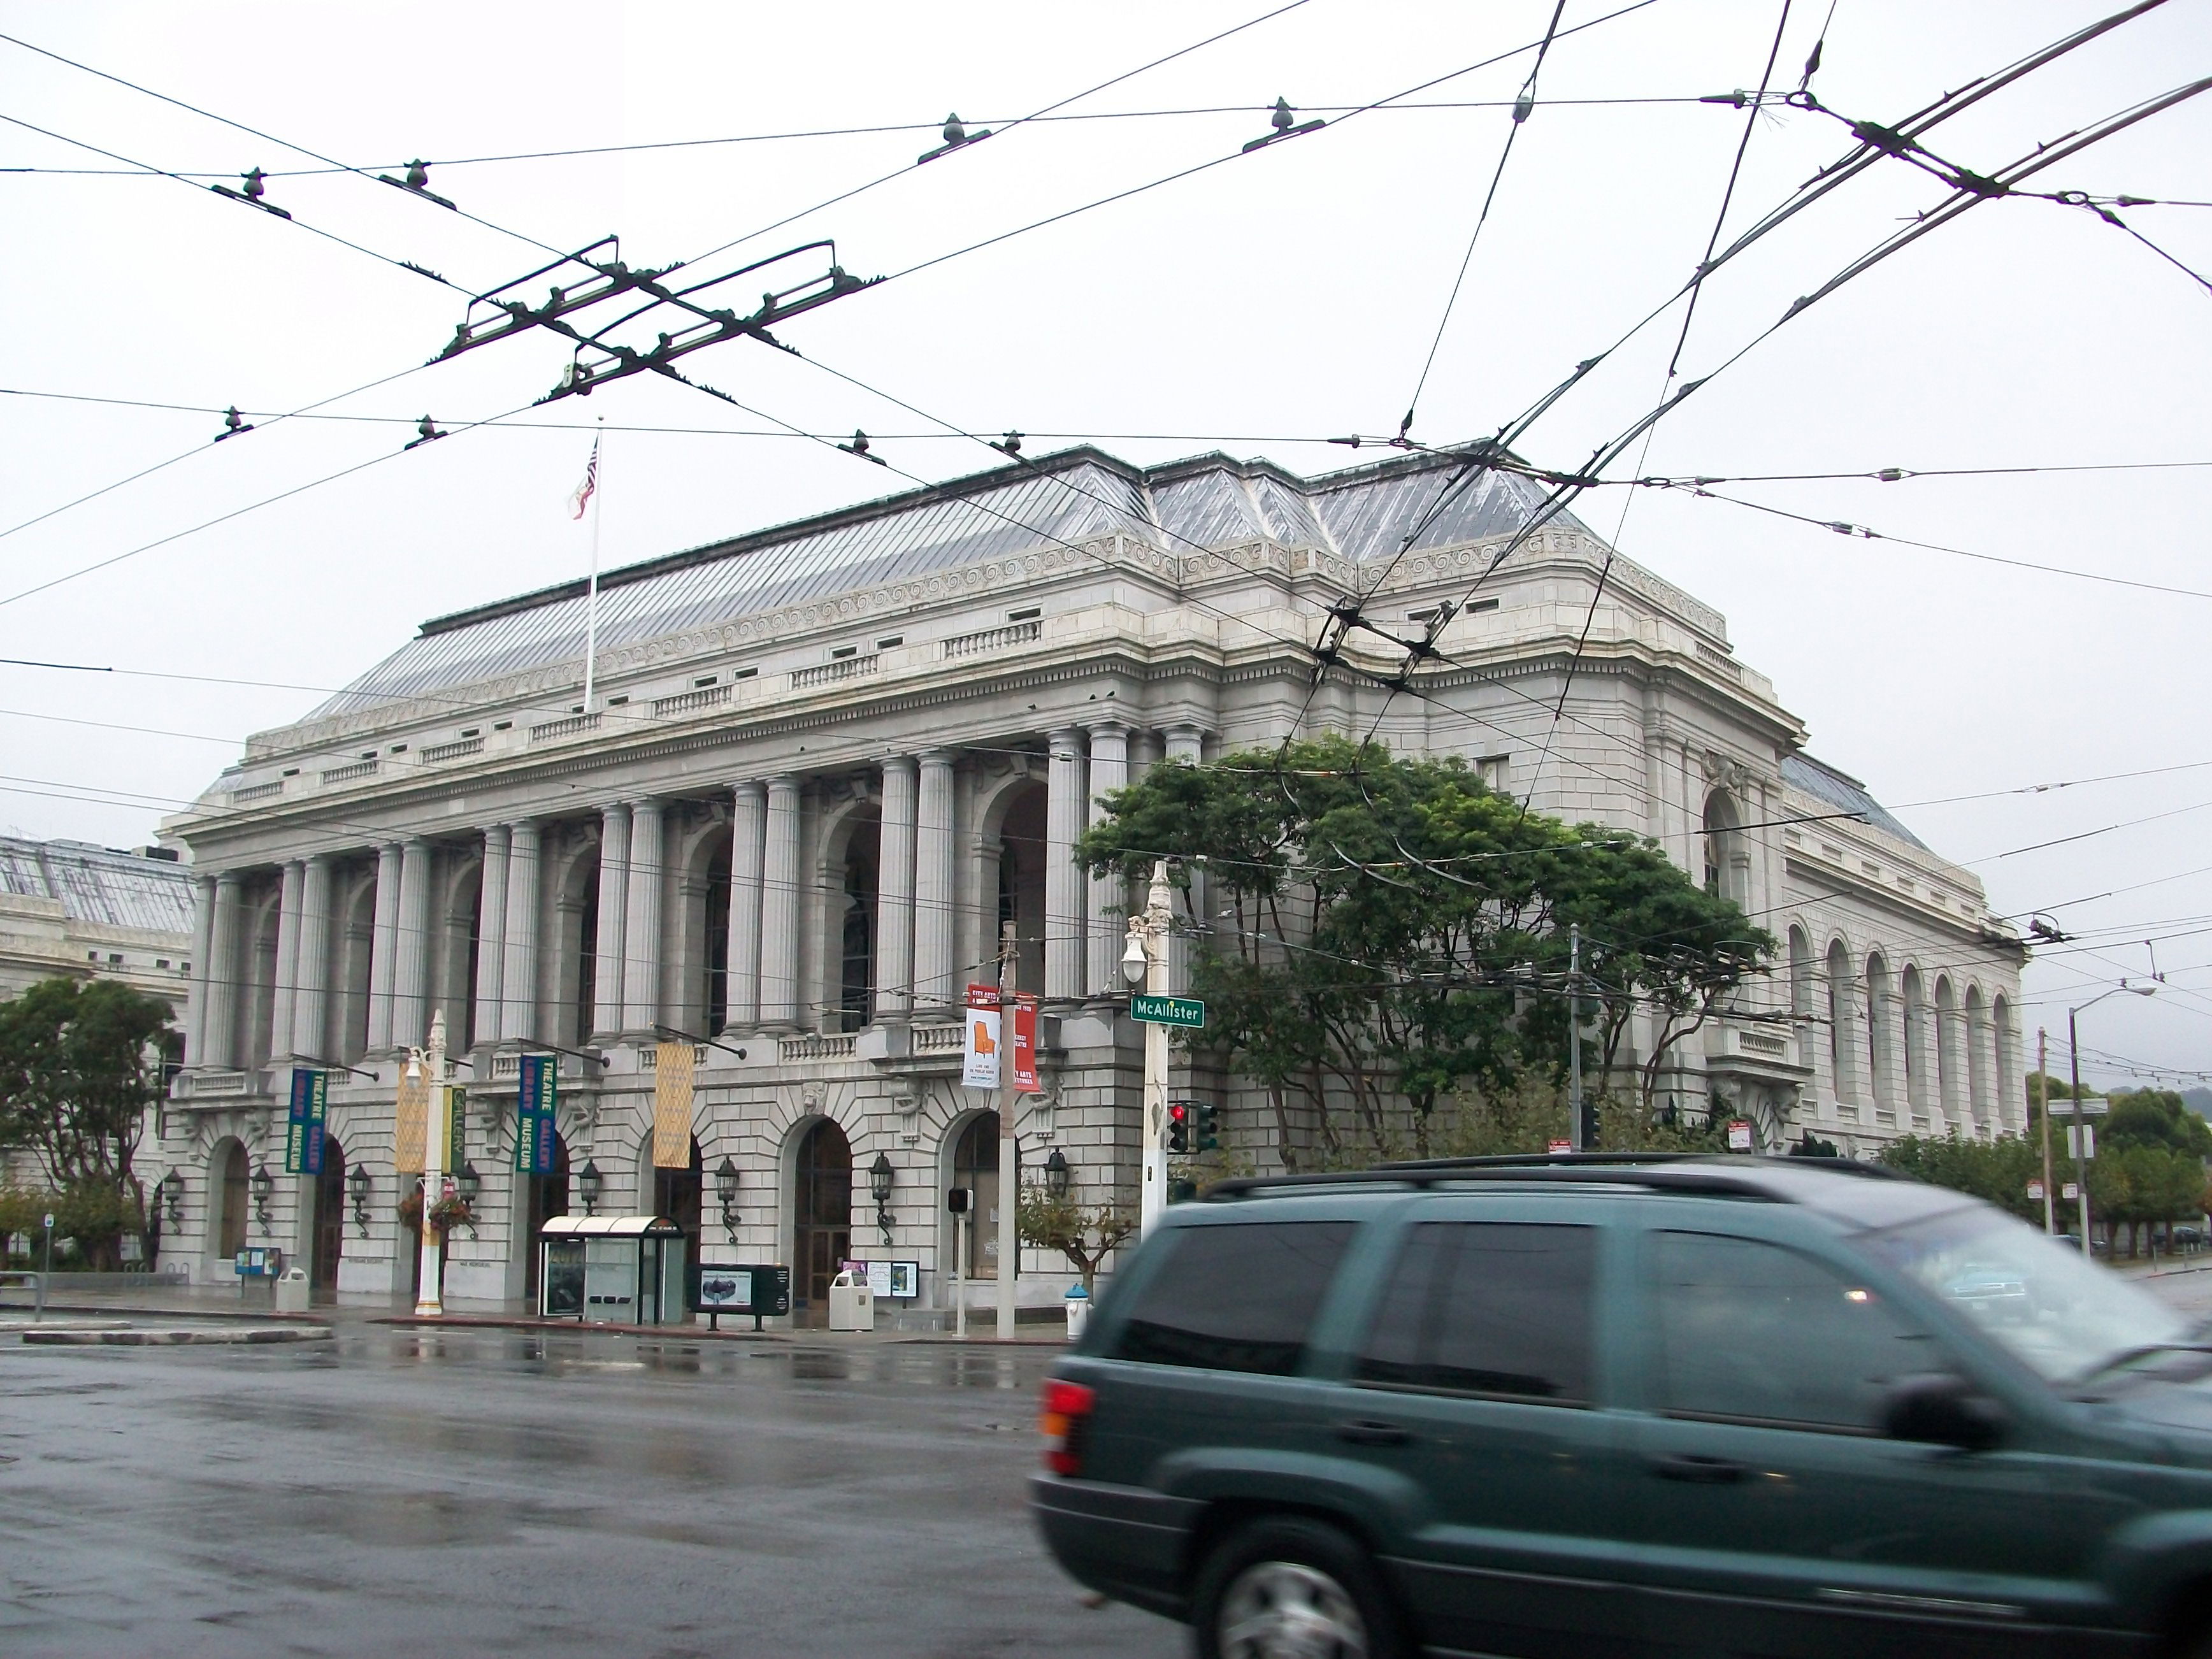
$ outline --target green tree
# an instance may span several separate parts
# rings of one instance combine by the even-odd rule
[[[1088,1208],[1070,1194],[1054,1195],[1037,1184],[1024,1184],[1018,1194],[1017,1221],[1021,1241],[1032,1246],[1059,1250],[1077,1267],[1086,1295],[1095,1294],[1095,1273],[1106,1257],[1137,1231],[1139,1217],[1112,1202],[1097,1208]]]
[[[1107,799],[1108,815],[1079,845],[1087,869],[1139,880],[1159,857],[1171,859],[1186,921],[1197,933],[1192,990],[1209,1004],[1205,1041],[1269,1091],[1285,1164],[1297,1164],[1289,1126],[1294,1105],[1313,1114],[1326,1160],[1344,1156],[1343,1115],[1354,1139],[1380,1155],[1395,1147],[1400,1108],[1410,1108],[1414,1152],[1428,1151],[1434,1115],[1465,1090],[1503,1097],[1530,1074],[1558,1083],[1567,1074],[1569,929],[1582,926],[1590,1092],[1604,1093],[1620,1073],[1649,1115],[1670,1046],[1698,1030],[1768,957],[1775,942],[1729,902],[1704,892],[1647,840],[1601,825],[1568,826],[1491,790],[1458,758],[1411,758],[1332,737],[1230,756],[1210,765],[1164,764]],[[1656,1024],[1657,1042],[1633,1066],[1625,1058],[1631,1019],[1641,1009]],[[1189,915],[1190,875],[1206,871],[1213,916]]]
[[[1963,1138],[1955,1128],[1942,1137],[1907,1135],[1890,1143],[1878,1155],[1879,1163],[1934,1184],[1969,1194],[2039,1224],[2043,1218],[2043,1200],[2028,1196],[2028,1183],[2041,1177],[2040,1145],[2016,1136],[2002,1136],[1989,1141]],[[2092,1204],[2102,1202],[2092,1180]]]
[[[39,981],[0,1007],[0,1144],[29,1151],[55,1190],[58,1232],[68,1231],[100,1265],[112,1265],[120,1233],[143,1229],[144,1193],[132,1165],[148,1110],[161,1096],[164,1054],[174,1041],[169,1003],[113,981],[56,977]]]

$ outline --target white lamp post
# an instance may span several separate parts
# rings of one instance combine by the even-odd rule
[[[1166,1206],[1166,1158],[1164,1144],[1168,1091],[1168,1036],[1164,1024],[1145,1023],[1145,1062],[1142,1121],[1142,1174],[1139,1211],[1139,1239],[1149,1235]],[[1121,968],[1125,981],[1152,995],[1168,995],[1168,934],[1172,922],[1166,862],[1156,860],[1144,914],[1130,918]]]
[[[450,1111],[444,1092],[447,1070],[445,1027],[442,1009],[433,1012],[428,1050],[411,1050],[406,1066],[425,1079],[425,1153],[422,1179],[422,1223],[420,1236],[419,1281],[415,1314],[417,1317],[442,1316],[441,1291],[443,1238],[432,1221],[431,1210],[445,1195]]]

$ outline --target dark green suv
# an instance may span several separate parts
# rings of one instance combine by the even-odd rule
[[[1206,1659],[1411,1654],[1900,1656],[2150,1653],[2212,1656],[2212,1346],[2150,1295],[1984,1203],[1846,1162],[1744,1158],[1483,1160],[1228,1183],[1206,1201],[1178,1206],[1121,1272],[1084,1339],[1045,1387],[1047,1464],[1033,1506],[1058,1560],[1095,1590],[1193,1624]]]

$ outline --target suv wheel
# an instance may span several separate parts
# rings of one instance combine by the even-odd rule
[[[1207,1559],[1197,1583],[1193,1616],[1200,1659],[1400,1659],[1407,1652],[1394,1607],[1364,1549],[1333,1526],[1300,1518],[1259,1520],[1232,1533]]]

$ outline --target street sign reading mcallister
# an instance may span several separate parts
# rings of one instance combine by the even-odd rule
[[[1206,1023],[1205,1003],[1196,999],[1140,994],[1132,996],[1131,1014],[1137,1021],[1188,1028],[1202,1028]]]

